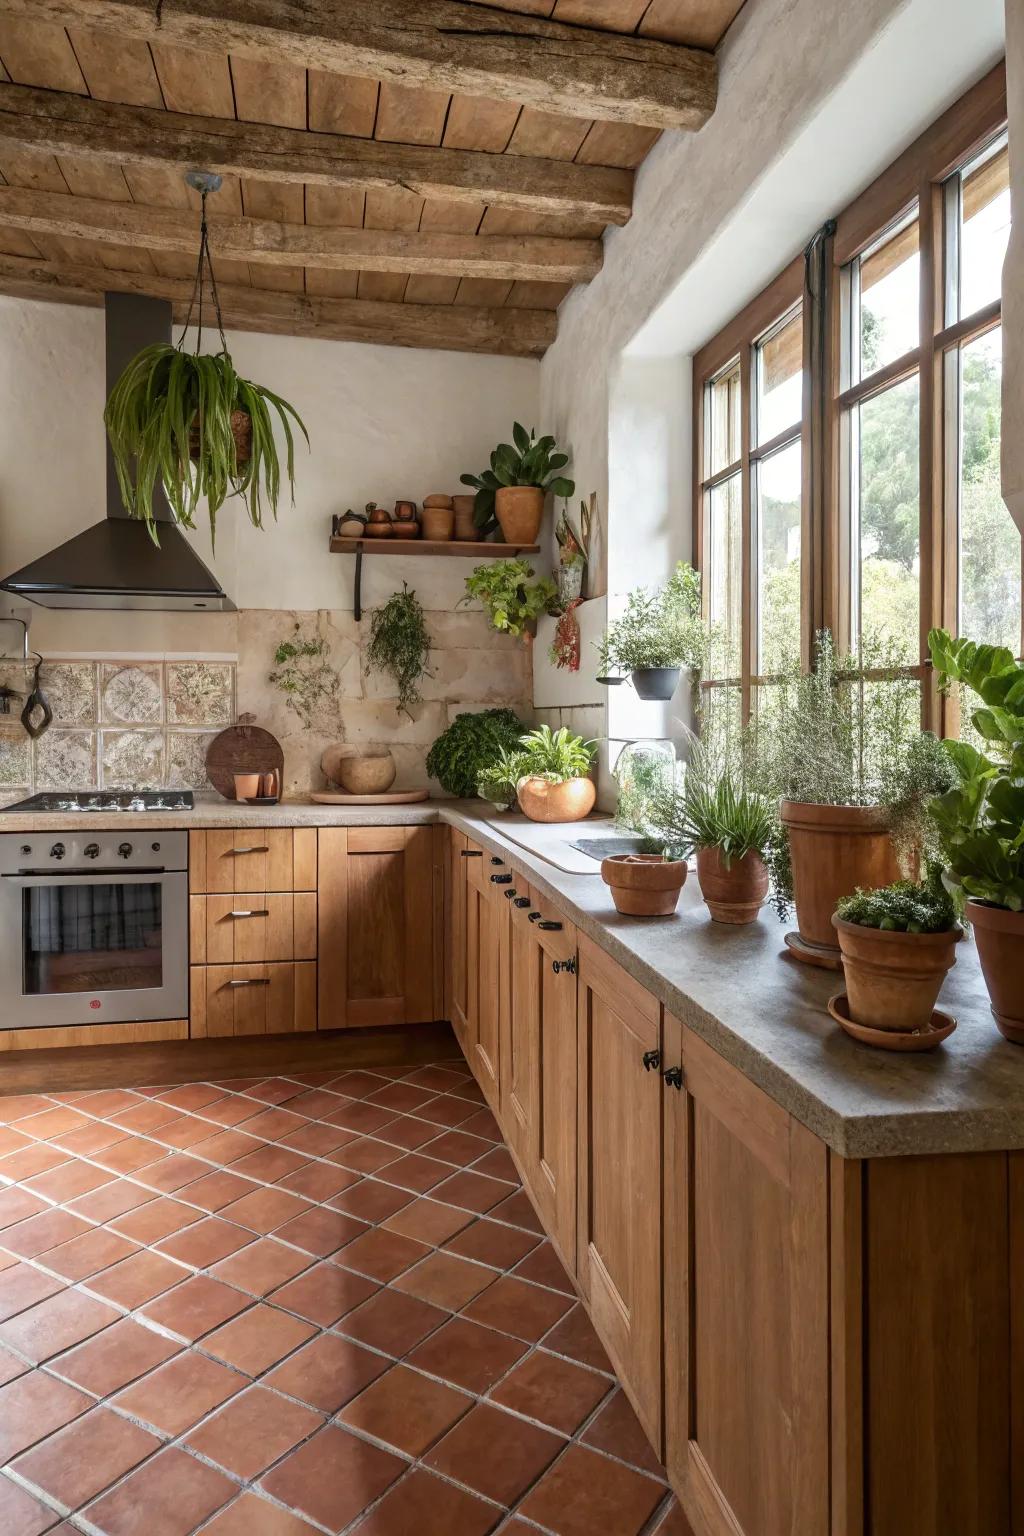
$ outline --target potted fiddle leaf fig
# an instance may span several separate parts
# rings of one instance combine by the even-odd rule
[[[518,421],[513,428],[513,444],[501,443],[490,455],[490,468],[479,475],[462,474],[461,482],[475,488],[474,523],[484,536],[500,525],[504,541],[509,544],[530,545],[536,543],[540,528],[545,497],[549,491],[556,496],[569,497],[575,493],[575,483],[557,473],[568,463],[568,455],[557,451],[554,437],[548,435],[538,438],[533,428],[529,433]]]

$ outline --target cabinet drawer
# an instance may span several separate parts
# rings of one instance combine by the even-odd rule
[[[190,1037],[196,1038],[306,1031],[316,1029],[316,964],[311,962],[196,966],[191,967]]]
[[[254,829],[194,831],[189,834],[190,890],[193,894],[315,890],[317,871],[316,829],[312,828]]]
[[[193,965],[229,965],[316,959],[316,896],[314,892],[286,893],[237,892],[229,895],[193,895],[190,899],[190,927],[191,961]]]

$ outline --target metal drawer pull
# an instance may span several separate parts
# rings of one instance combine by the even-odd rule
[[[267,845],[258,846],[243,848],[233,848],[228,851],[234,856],[254,854],[262,854],[269,853],[270,849]]]
[[[528,920],[532,923],[539,921],[541,917],[541,913],[538,911],[531,911],[528,915]]]
[[[650,1071],[659,1068],[661,1063],[661,1055],[660,1050],[655,1048],[648,1050],[643,1054],[642,1061],[645,1070]]]
[[[227,986],[231,988],[240,988],[254,986],[269,986],[270,982],[269,978],[251,978],[247,979],[233,979],[227,982]]]
[[[515,898],[517,894],[514,888],[512,888],[504,891],[505,898],[511,900]]]
[[[552,962],[552,971],[557,975],[561,972],[565,972],[571,975],[575,975],[577,968],[575,957],[571,957],[564,960],[556,960]]]
[[[514,906],[520,909],[524,909],[530,906],[530,897],[516,897],[514,901]]]
[[[512,874],[492,874],[490,877],[491,883],[498,885],[510,884],[513,878]]]
[[[459,855],[463,858],[483,857],[482,850],[461,850]]]
[[[269,909],[254,909],[252,910],[233,910],[228,915],[233,919],[240,919],[262,917],[269,917]]]
[[[538,923],[538,927],[542,930],[547,931],[562,931],[563,925],[560,921],[543,920]]]
[[[670,1068],[663,1073],[663,1078],[666,1085],[681,1091],[683,1086],[683,1075],[681,1066],[676,1065]]]
[[[501,858],[496,856],[492,856],[490,860],[492,866],[501,866],[504,862]]]

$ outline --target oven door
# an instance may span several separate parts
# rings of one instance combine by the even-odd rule
[[[0,882],[0,1026],[8,1028],[77,1025],[187,1018],[188,956],[187,911],[187,875],[183,872],[147,871],[129,872],[93,870],[63,874],[5,873]]]

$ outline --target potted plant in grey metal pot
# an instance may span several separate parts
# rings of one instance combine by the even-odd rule
[[[648,700],[668,700],[674,695],[683,667],[699,674],[707,657],[709,637],[702,615],[700,576],[687,562],[680,562],[667,582],[658,589],[637,588],[629,593],[622,614],[610,625],[600,647],[602,671],[629,674],[639,697]]]

